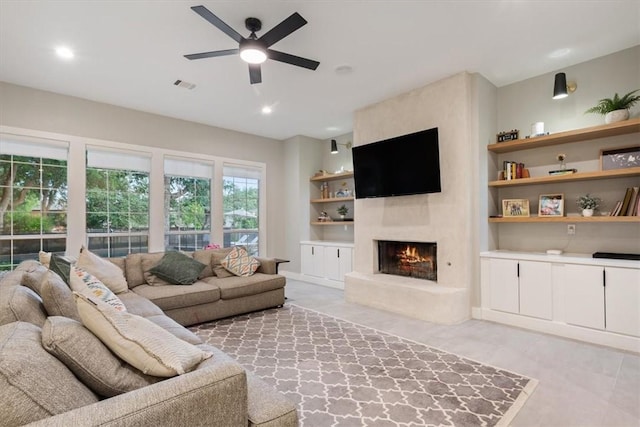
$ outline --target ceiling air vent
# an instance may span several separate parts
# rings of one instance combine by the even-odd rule
[[[179,87],[184,88],[191,90],[195,88],[196,86],[195,84],[191,83],[181,80],[176,80],[173,84]]]

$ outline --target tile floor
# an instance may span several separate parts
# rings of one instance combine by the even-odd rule
[[[287,302],[304,307],[410,339],[488,364],[538,379],[539,385],[513,421],[512,426],[568,427],[573,426],[640,427],[640,356],[622,351],[579,342],[484,321],[472,320],[453,326],[445,326],[407,318],[396,314],[345,302],[343,291],[300,281],[288,279],[286,290]]]

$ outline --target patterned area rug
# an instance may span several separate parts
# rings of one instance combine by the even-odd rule
[[[279,309],[273,309],[195,326],[190,329],[208,343],[228,353],[240,363],[297,403],[301,425],[309,427],[350,426],[485,426],[508,425],[536,385],[537,381],[363,326],[288,304]]]

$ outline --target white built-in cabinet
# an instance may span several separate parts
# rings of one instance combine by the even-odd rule
[[[551,268],[549,263],[503,259],[491,259],[490,276],[491,287],[490,292],[491,309],[546,319],[552,319],[552,301]]]
[[[301,275],[338,282],[344,282],[344,275],[352,271],[352,261],[353,243],[314,241],[304,241],[300,243],[301,251]]]
[[[640,336],[640,270],[636,269],[582,265],[565,265],[564,270],[564,285],[565,319],[567,323],[619,333]]]
[[[474,313],[475,317],[610,346],[640,353],[640,262],[627,260],[595,259],[587,255],[552,255],[504,251],[493,251],[481,253],[481,311]]]

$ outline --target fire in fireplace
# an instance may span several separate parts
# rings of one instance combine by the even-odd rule
[[[437,281],[437,244],[434,242],[412,242],[386,241],[378,240],[378,264],[379,272],[389,274],[412,277],[430,280]]]

